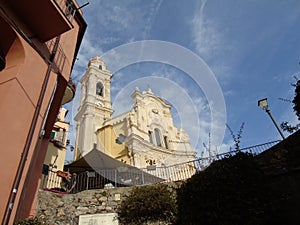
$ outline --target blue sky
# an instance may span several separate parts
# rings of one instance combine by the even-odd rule
[[[241,148],[280,139],[280,136],[267,114],[257,106],[257,100],[267,97],[271,111],[277,122],[288,121],[293,124],[297,122],[291,104],[277,98],[293,99],[294,90],[290,83],[296,82],[293,76],[300,76],[299,56],[300,50],[300,0],[251,0],[237,1],[229,0],[225,1],[217,0],[190,1],[178,0],[128,1],[111,1],[89,0],[90,4],[82,9],[84,17],[88,26],[72,75],[73,80],[77,82],[84,73],[89,59],[95,56],[104,56],[110,51],[114,53],[107,57],[106,63],[109,69],[114,68],[114,62],[125,60],[116,50],[120,46],[128,46],[127,51],[130,56],[138,50],[130,51],[130,44],[145,40],[146,48],[149,39],[169,43],[190,51],[190,55],[196,55],[204,69],[199,71],[199,77],[195,77],[173,64],[167,64],[160,61],[141,61],[122,68],[114,73],[111,90],[113,107],[116,115],[130,109],[131,105],[130,95],[137,85],[142,91],[150,87],[154,93],[168,100],[174,107],[173,114],[176,125],[185,129],[191,137],[192,147],[199,152],[204,151],[203,144],[208,142],[208,136],[211,131],[212,139],[222,139],[222,142],[216,140],[212,145],[217,145],[220,152],[228,150],[233,143],[231,135],[225,128],[225,123],[229,124],[234,133],[238,133],[241,123],[245,123],[241,140]],[[208,84],[210,78],[217,82],[224,99],[226,114],[216,123],[212,125],[212,116],[222,112],[217,110],[219,102],[209,98],[217,88]],[[78,102],[78,95],[73,102],[66,105],[70,112],[68,118],[71,122],[71,131],[76,127],[71,118],[76,114],[76,109]],[[191,67],[197,67],[189,61],[189,57],[183,57],[179,51],[175,58],[183,61]],[[150,54],[144,48],[138,51],[138,56],[141,60],[144,55]],[[164,55],[166,62],[169,53],[157,50],[157,54]],[[225,131],[224,140],[221,133],[215,132],[212,127]],[[74,131],[70,133],[71,144],[74,144]],[[78,0],[79,4],[85,4],[84,0]],[[68,151],[67,159],[73,158]],[[81,89],[78,83],[77,90]]]

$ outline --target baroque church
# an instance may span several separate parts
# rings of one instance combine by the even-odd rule
[[[145,168],[150,165],[155,165],[159,167],[165,166],[169,166],[194,160],[197,153],[191,150],[189,136],[183,129],[179,129],[173,124],[173,120],[171,112],[171,105],[164,100],[153,93],[150,88],[145,91],[140,91],[137,87],[131,96],[133,103],[133,109],[126,112],[118,116],[112,117],[113,112],[111,100],[110,88],[112,75],[103,60],[98,57],[94,57],[89,62],[85,73],[81,80],[81,91],[80,104],[77,115],[75,116],[76,126],[76,138],[74,160],[78,159],[90,152],[94,147],[113,158],[130,165],[140,168]]]

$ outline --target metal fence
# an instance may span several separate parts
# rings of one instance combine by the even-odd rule
[[[110,188],[115,187],[134,186],[150,184],[158,183],[163,181],[163,179],[152,175],[144,171],[140,170],[136,168],[127,168],[125,171],[124,168],[120,168],[108,170],[88,171],[73,175],[71,176],[75,176],[73,183],[70,183],[66,180],[58,176],[56,172],[52,171],[49,171],[47,176],[44,176],[44,180],[42,183],[42,189],[50,189],[58,191],[63,191],[67,192],[74,193],[85,190],[96,189],[101,189],[105,187],[109,187]]]
[[[193,175],[198,171],[201,171],[208,167],[213,161],[220,160],[226,157],[235,155],[238,152],[246,152],[254,154],[252,155],[257,155],[270,148],[280,141],[274,141],[270,142],[241,149],[227,152],[225,153],[213,155],[209,157],[199,158],[195,160],[183,163],[165,167],[157,167],[150,170],[146,168],[141,169],[151,174],[158,177],[165,179],[167,181],[174,181],[185,180],[189,178]]]
[[[55,0],[54,2],[58,5],[60,9],[69,20],[72,21],[76,12],[76,10],[77,10],[75,5],[74,4],[71,0]]]
[[[55,188],[61,188],[62,186],[62,178],[56,175],[58,174],[54,171],[50,170],[49,169],[48,175],[43,175],[42,178],[42,185],[41,183],[42,188],[50,188],[48,189]]]
[[[191,162],[187,162],[170,166],[158,167],[153,166],[149,168],[149,167],[140,169],[152,175],[163,179],[166,181],[173,181],[184,180],[189,178],[196,173],[196,166],[195,161],[189,161]]]
[[[58,71],[58,73],[59,71],[61,74],[65,67],[67,62],[67,58],[65,54],[61,45],[59,45],[57,51],[57,52],[54,59],[55,64]],[[56,39],[52,39],[47,42],[46,43],[47,48],[48,46],[49,52],[52,52],[54,48]]]
[[[224,158],[230,156],[232,156],[239,152],[246,152],[250,153],[254,155],[258,155],[259,154],[270,148],[276,144],[280,142],[280,140],[275,141],[269,142],[266,143],[253,146],[227,152],[219,154],[205,158],[201,158],[197,159],[199,162],[199,164],[205,165],[207,164],[204,162],[208,162],[209,164],[214,161],[223,159]],[[199,165],[199,169],[201,169],[201,166]]]
[[[196,172],[201,171],[208,167],[213,161],[220,160],[227,157],[232,156],[240,152],[246,152],[254,154],[252,155],[257,155],[277,144],[280,141],[274,141],[241,149],[203,158],[199,158],[195,160],[174,165],[161,167],[151,166],[144,168],[136,169],[138,168],[118,168],[111,170],[87,171],[76,175],[76,181],[75,185],[72,189],[71,193],[92,189],[99,189],[103,188],[107,185],[111,187],[132,186],[151,184],[166,181],[176,181],[185,180],[193,176]],[[45,177],[43,184],[43,188],[54,188],[58,189],[65,188],[66,184],[61,178],[57,176],[56,172],[49,171],[49,175]]]

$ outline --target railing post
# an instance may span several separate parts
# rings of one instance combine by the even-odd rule
[[[87,191],[89,187],[89,171],[86,171],[87,178],[86,189]]]
[[[115,187],[117,187],[117,182],[118,184],[117,179],[117,170],[115,170]]]
[[[144,175],[144,171],[142,171],[142,184],[144,185],[145,184]]]

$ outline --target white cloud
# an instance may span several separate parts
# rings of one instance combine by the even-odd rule
[[[87,32],[91,35],[91,41],[101,43],[101,46],[107,50],[118,45],[131,42],[135,40],[147,39],[163,0],[147,1],[140,2],[136,1],[95,1],[91,1],[90,5],[84,9],[84,16],[89,24]]]
[[[152,2],[150,8],[149,7],[149,12],[150,12],[148,16],[147,15],[146,25],[143,32],[142,38],[143,40],[146,39],[152,27],[154,21],[158,12],[159,12],[160,7],[163,1],[164,0],[157,0],[155,1],[150,1]]]
[[[100,46],[99,42],[93,42],[91,39],[91,37],[88,32],[84,37],[83,41],[82,42],[80,50],[77,59],[78,57],[78,62],[77,60],[76,64],[81,67],[86,67],[90,59],[96,56],[99,56],[103,54],[103,51],[101,47]]]
[[[105,30],[105,31],[109,28],[116,30],[123,30],[128,28],[132,23],[134,19],[134,14],[133,16],[131,12],[135,9],[130,9],[126,3],[120,2],[116,2],[113,4],[109,1],[97,1],[99,0],[91,2],[91,3],[84,14],[85,18],[90,22],[91,27],[95,32]]]
[[[217,31],[213,28],[213,24],[212,22],[207,20],[205,22],[202,16],[195,16],[193,20],[193,28],[194,44],[195,42],[197,52],[204,58],[207,59],[211,58],[214,54],[213,53],[218,50],[220,43],[219,37]]]
[[[204,16],[204,11],[206,3],[206,0],[202,0],[199,8],[195,10],[194,16],[191,22],[192,27],[192,31],[193,41],[195,45],[196,49],[200,56],[204,58],[204,59],[208,59],[212,57],[213,53],[220,47],[220,35],[214,26],[213,22]]]

